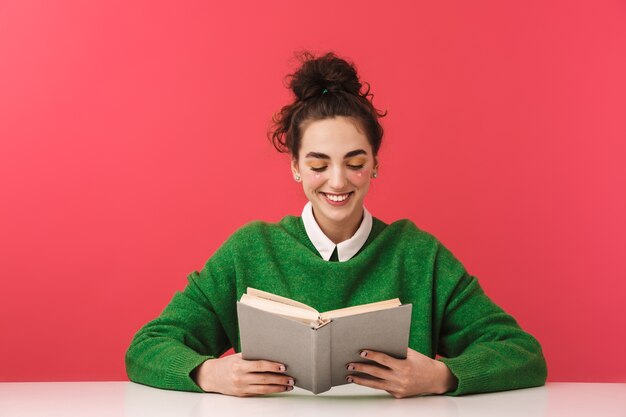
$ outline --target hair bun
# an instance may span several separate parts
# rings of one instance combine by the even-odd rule
[[[372,148],[373,156],[377,155],[382,141],[383,129],[378,119],[387,115],[374,107],[369,82],[360,82],[354,64],[336,56],[332,51],[316,58],[311,52],[306,51],[295,54],[301,65],[291,74],[286,77],[286,87],[291,88],[296,98],[272,116],[272,125],[268,131],[268,139],[279,152],[289,152],[296,161],[298,157],[303,133],[309,122],[338,117],[347,117],[352,118],[357,127],[364,132]]]
[[[341,91],[356,95],[361,95],[362,84],[360,82],[354,65],[330,52],[320,57],[315,57],[309,52],[303,52],[298,57],[301,62],[301,66],[295,73],[290,75],[289,87],[294,93],[298,100],[305,100],[309,98],[322,95],[325,89],[331,93],[336,93]]]

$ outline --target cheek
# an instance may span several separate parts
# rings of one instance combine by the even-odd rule
[[[316,188],[324,183],[325,179],[323,173],[320,173],[312,171],[308,171],[303,177],[303,183],[304,181],[306,187],[311,188]]]
[[[368,183],[370,179],[371,173],[371,169],[363,169],[358,171],[349,173],[349,178],[352,183],[358,186]]]

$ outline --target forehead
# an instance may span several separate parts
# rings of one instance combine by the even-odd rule
[[[334,117],[336,118],[325,119],[312,122],[306,127],[303,133],[300,149],[300,157],[310,152],[317,152],[326,154],[332,157],[342,158],[346,153],[356,149],[363,149],[367,151],[369,155],[372,155],[372,150],[367,137],[364,132],[360,131],[355,122],[349,118],[341,117]]]

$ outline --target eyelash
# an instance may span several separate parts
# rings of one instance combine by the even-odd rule
[[[364,166],[364,164],[359,164],[361,165],[347,165],[348,168],[356,171],[362,169]],[[310,169],[315,172],[324,172],[322,171],[326,170],[327,166],[323,166],[325,167],[311,167]]]

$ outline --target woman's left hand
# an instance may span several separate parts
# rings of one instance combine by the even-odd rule
[[[349,363],[346,368],[351,371],[357,371],[366,375],[348,375],[348,381],[361,385],[386,391],[396,398],[403,398],[425,394],[442,394],[454,389],[457,384],[457,379],[443,362],[432,359],[408,347],[406,359],[397,359],[380,352],[368,350],[361,351],[361,356],[375,362],[374,364],[366,363]]]

